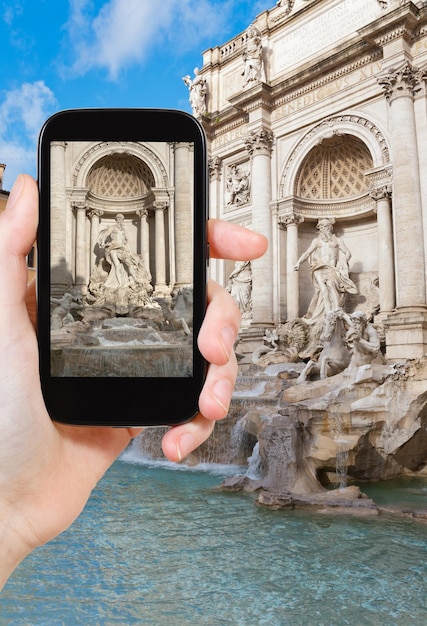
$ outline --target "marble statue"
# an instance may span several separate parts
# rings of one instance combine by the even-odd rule
[[[246,43],[244,53],[243,51],[244,70],[242,73],[244,79],[243,87],[252,82],[259,81],[262,79],[263,63],[263,52],[261,34],[259,30],[254,25],[250,25],[246,33]]]
[[[309,323],[316,323],[322,320],[326,314],[342,307],[345,300],[346,293],[357,294],[357,288],[349,276],[349,269],[348,265],[351,254],[342,239],[333,234],[333,225],[335,221],[333,218],[323,218],[318,220],[317,228],[320,232],[318,237],[314,239],[309,247],[300,257],[294,267],[295,272],[299,270],[300,266],[304,261],[309,260],[315,292],[304,318]]]
[[[51,298],[51,303],[58,306],[53,309],[51,316],[51,330],[58,330],[69,324],[73,324],[75,320],[72,314],[72,309],[80,309],[83,307],[75,301],[75,297],[67,291],[60,299],[56,298]]]
[[[369,322],[365,313],[361,311],[356,311],[349,315],[342,310],[338,313],[348,328],[345,339],[347,345],[351,351],[352,355],[349,365],[351,369],[372,363],[380,353],[380,342],[378,333],[374,326]]]
[[[319,373],[321,380],[341,372],[349,366],[351,355],[346,343],[346,329],[344,324],[342,308],[335,311],[329,311],[323,320],[322,331],[320,337],[320,343],[322,347],[317,359],[310,359],[298,378],[297,383],[305,382],[310,375],[314,372]]]
[[[247,203],[250,201],[250,171],[240,166],[240,167],[233,163],[228,169],[226,183],[226,204],[239,206],[239,205]]]
[[[193,115],[198,118],[205,114],[207,110],[206,104],[207,84],[205,78],[199,74],[199,70],[196,66],[194,70],[194,76],[193,80],[189,75],[183,76],[183,81],[189,89],[189,101],[192,108]]]
[[[141,257],[130,250],[126,230],[124,226],[124,218],[123,214],[117,214],[113,225],[101,231],[98,239],[99,259],[92,272],[89,280],[87,300],[89,304],[97,306],[113,306],[118,314],[124,315],[128,313],[129,307],[148,306],[158,306],[150,299],[153,289],[151,283],[151,276]]]
[[[238,306],[241,312],[243,320],[250,320],[252,316],[252,276],[251,265],[249,261],[244,261],[235,263],[235,268],[229,276],[226,288],[233,298]]]

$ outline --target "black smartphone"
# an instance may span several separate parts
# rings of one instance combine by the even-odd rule
[[[52,419],[68,424],[115,426],[121,427],[173,425],[190,420],[198,412],[198,398],[205,379],[207,365],[197,347],[197,337],[206,309],[206,279],[208,259],[207,226],[207,163],[205,135],[199,121],[184,112],[164,109],[80,109],[59,112],[47,120],[40,133],[38,156],[38,176],[40,195],[40,216],[38,236],[38,331],[41,385],[46,405]]]

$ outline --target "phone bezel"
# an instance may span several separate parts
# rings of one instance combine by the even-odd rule
[[[206,309],[206,282],[208,258],[207,228],[208,204],[206,139],[201,124],[193,117],[182,111],[163,109],[76,109],[56,113],[46,121],[40,133],[38,155],[38,177],[40,198],[37,275],[38,307],[38,331],[41,385],[47,409],[53,420],[70,424],[130,427],[174,425],[191,419],[198,413],[198,398],[206,376],[207,365],[197,346],[197,337]],[[51,231],[50,226],[51,204],[51,143],[55,141],[90,141],[145,142],[154,141],[169,142],[188,141],[194,143],[194,201],[193,274],[194,284],[193,353],[193,376],[187,378],[51,377],[50,318]]]

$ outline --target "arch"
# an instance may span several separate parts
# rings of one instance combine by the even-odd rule
[[[390,154],[389,147],[383,134],[375,124],[366,118],[356,114],[347,114],[343,115],[328,117],[312,128],[297,144],[292,151],[283,168],[279,186],[279,197],[282,198],[294,195],[296,178],[309,152],[317,145],[324,140],[339,135],[351,135],[361,140],[367,147],[372,157],[373,169],[384,167],[390,163]]]
[[[317,201],[350,199],[368,191],[369,187],[365,172],[373,169],[372,156],[365,143],[353,135],[343,134],[336,135],[324,139],[309,151],[297,175],[294,188],[295,195],[300,198]]]
[[[73,186],[79,188],[85,188],[89,172],[95,165],[99,161],[104,157],[109,156],[113,153],[120,154],[124,154],[138,158],[146,164],[151,171],[154,178],[154,187],[159,188],[170,187],[166,168],[159,156],[154,151],[150,146],[136,142],[100,142],[91,145],[89,149],[85,151],[78,161],[73,170]]]
[[[98,197],[122,198],[139,197],[144,195],[151,190],[155,183],[153,174],[145,162],[139,159],[135,156],[124,153],[111,152],[112,153],[97,160],[89,171],[85,186]]]

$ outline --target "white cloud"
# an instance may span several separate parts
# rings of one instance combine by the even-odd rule
[[[121,70],[135,63],[141,63],[159,46],[167,41],[173,54],[185,52],[190,47],[194,47],[203,36],[219,34],[226,24],[234,3],[234,0],[159,0],[151,2],[136,0],[110,0],[104,4],[96,16],[91,15],[92,3],[88,0],[70,0],[71,14],[66,27],[75,59],[73,67],[76,72],[82,74],[94,68],[106,68],[111,79],[116,79]]]
[[[10,188],[19,172],[27,172],[34,175],[36,167],[36,150],[38,134],[41,127],[46,118],[57,108],[57,101],[51,89],[42,81],[38,81],[31,83],[26,83],[3,94],[3,98],[0,103],[0,162],[5,163],[6,167],[3,184],[4,188]]]

